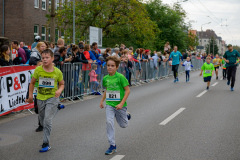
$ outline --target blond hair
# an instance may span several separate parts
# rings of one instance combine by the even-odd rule
[[[64,40],[61,38],[59,38],[57,42],[57,45],[64,45]]]
[[[36,48],[39,52],[40,53],[41,53],[40,48],[41,45],[45,44],[46,45],[44,42],[38,42]]]

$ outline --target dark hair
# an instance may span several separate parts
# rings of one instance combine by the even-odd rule
[[[51,49],[46,49],[40,54],[50,54],[51,57],[54,57],[54,55]]]
[[[51,44],[53,45],[53,49],[55,47],[55,43],[51,42]]]
[[[116,56],[108,56],[106,59],[106,63],[110,60],[114,61],[116,65],[116,67],[119,67],[120,61],[120,59]]]
[[[133,51],[133,47],[128,47],[130,48],[128,49]]]
[[[42,41],[45,43],[47,50],[49,47],[49,43],[46,41]]]
[[[72,45],[72,51],[75,51],[79,49],[79,47],[77,45],[73,44]]]
[[[5,54],[7,53],[6,52],[9,48],[9,46],[5,45],[3,45],[0,50],[0,57],[6,59],[4,60],[9,60],[9,56]]]
[[[110,48],[106,48],[105,53],[104,51],[104,55],[105,55],[112,49]]]
[[[18,41],[16,40],[11,41],[15,44],[19,45]]]
[[[95,42],[93,42],[92,44],[92,48],[93,47],[98,44]]]
[[[81,41],[80,40],[79,45],[83,45],[84,47],[84,43],[85,42]]]
[[[124,48],[120,48],[120,52],[124,50]]]
[[[41,62],[43,61],[41,60],[40,59],[37,63],[37,65]]]
[[[58,51],[60,54],[64,52],[66,49],[65,47],[60,47]]]

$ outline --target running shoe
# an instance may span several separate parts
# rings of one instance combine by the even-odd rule
[[[41,152],[46,152],[50,150],[51,148],[48,143],[43,143],[42,148],[38,151]]]
[[[115,146],[111,145],[110,144],[110,148],[105,152],[105,155],[110,155],[114,153],[115,152],[117,152],[116,148],[116,144]]]
[[[174,82],[175,83],[178,81],[175,79]]]
[[[187,78],[186,81],[187,82],[188,82]]]
[[[206,90],[209,90],[209,87],[207,87]]]
[[[230,81],[227,81],[227,85],[230,85]]]
[[[40,126],[34,131],[39,132],[43,131],[43,127],[41,126]]]
[[[127,113],[127,117],[129,121],[131,119],[131,115],[128,111]]]
[[[234,91],[233,87],[231,87],[231,91]]]
[[[177,83],[179,81],[178,77],[177,79]]]
[[[188,80],[189,82],[189,79]]]
[[[218,76],[216,78],[218,81]]]

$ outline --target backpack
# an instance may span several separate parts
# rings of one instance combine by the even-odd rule
[[[25,52],[27,57],[27,62],[30,58],[31,52],[27,47],[23,47],[23,48]]]

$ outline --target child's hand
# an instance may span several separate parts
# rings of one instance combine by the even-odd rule
[[[202,76],[202,74],[201,72],[199,76]]]
[[[213,71],[212,76],[214,76],[214,72]]]
[[[29,96],[29,98],[25,100],[25,103],[33,103],[33,97]]]
[[[100,108],[103,109],[104,107],[103,102],[100,102]]]
[[[123,105],[121,104],[117,105],[116,108],[117,110],[121,110],[123,107]]]
[[[60,95],[61,93],[58,89],[55,93],[55,98],[58,98]]]

